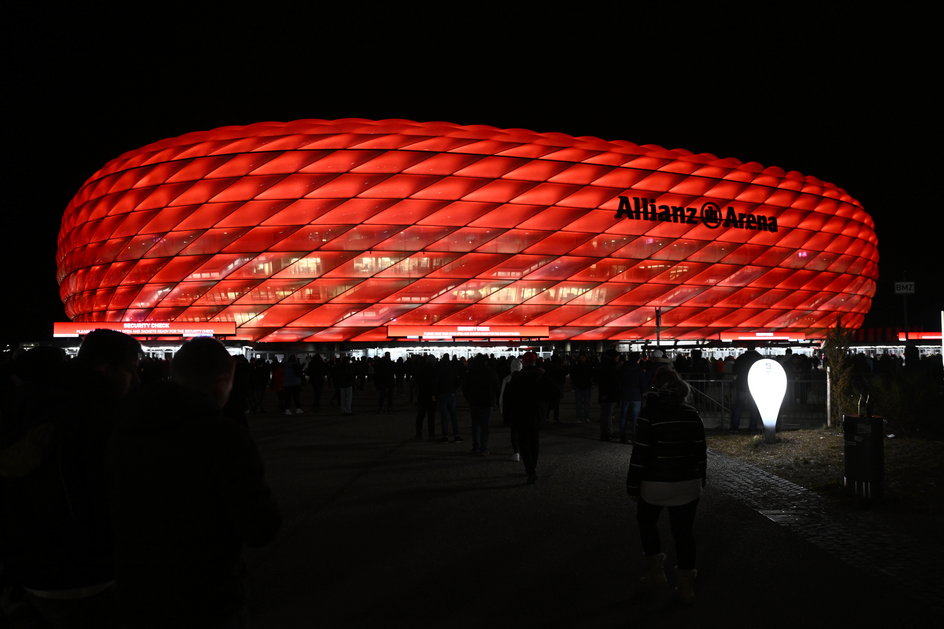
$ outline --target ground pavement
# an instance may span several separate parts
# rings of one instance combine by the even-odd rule
[[[355,416],[342,417],[335,406],[291,416],[257,414],[249,419],[286,522],[274,544],[248,553],[250,605],[254,629],[329,627],[728,627],[935,627],[944,608],[941,543],[935,541],[942,522],[870,511],[840,511],[794,484],[719,454],[709,453],[709,480],[696,523],[699,572],[695,605],[678,606],[668,590],[645,596],[635,588],[641,552],[634,520],[635,508],[624,492],[631,445],[599,441],[597,426],[572,422],[573,405],[564,404],[561,422],[543,430],[537,484],[528,486],[520,463],[511,462],[508,431],[493,416],[489,457],[472,457],[468,410],[460,407],[461,442],[414,441],[414,409],[401,395],[394,413],[376,413],[374,396],[367,389],[355,397]],[[664,520],[664,542],[671,561],[674,549]]]

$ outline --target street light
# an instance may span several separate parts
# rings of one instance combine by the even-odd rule
[[[780,408],[787,388],[787,378],[784,368],[776,361],[769,359],[762,359],[755,362],[751,367],[748,373],[748,387],[760,413],[764,428],[765,442],[770,443],[774,442],[776,426]]]

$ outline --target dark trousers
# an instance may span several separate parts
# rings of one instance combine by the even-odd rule
[[[670,526],[675,544],[677,557],[677,564],[680,569],[694,569],[696,550],[693,529],[698,499],[689,503],[684,505],[667,507],[669,514]],[[663,507],[659,505],[652,505],[639,498],[637,505],[637,517],[643,549],[646,556],[654,555],[661,552],[661,543],[657,525],[659,516]]]
[[[531,475],[535,473],[538,459],[539,447],[539,428],[538,421],[527,421],[516,424],[517,429],[516,433],[519,451],[521,458],[527,473]]]
[[[386,385],[378,385],[378,411],[386,410],[388,411],[392,411],[393,405],[393,398],[394,388],[392,384]]]
[[[418,401],[418,406],[416,418],[416,436],[421,438],[423,428],[424,420],[428,418],[428,436],[431,438],[435,436],[435,428],[436,402],[430,398]]]
[[[732,410],[730,425],[730,430],[738,430],[742,413],[745,408],[749,409],[750,418],[748,428],[751,431],[757,430],[760,419],[759,411],[755,402],[751,394],[748,390],[737,390]]]
[[[313,408],[316,410],[320,408],[321,399],[321,395],[323,387],[323,378],[313,378],[311,383],[313,395]]]
[[[478,452],[488,452],[488,447],[489,425],[491,413],[491,407],[470,406],[471,428],[473,440],[473,451]]]

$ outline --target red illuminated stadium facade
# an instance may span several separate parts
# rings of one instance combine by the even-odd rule
[[[753,333],[820,337],[841,318],[844,325],[858,328],[871,304],[877,277],[877,242],[871,217],[844,190],[812,177],[774,167],[647,145],[513,129],[393,120],[346,119],[264,123],[191,133],[133,150],[108,163],[85,183],[65,211],[59,236],[58,279],[67,314],[76,322],[236,323],[236,339],[267,342],[382,342],[431,332],[430,338],[448,338],[450,329],[470,336],[600,341],[656,338],[658,308],[661,339],[708,340]]]

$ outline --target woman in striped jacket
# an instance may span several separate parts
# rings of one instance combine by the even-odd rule
[[[693,529],[696,508],[706,480],[706,448],[704,427],[697,410],[687,403],[691,388],[673,370],[661,366],[653,377],[652,390],[646,394],[640,415],[627,480],[627,492],[637,503],[637,520],[646,561],[646,571],[641,583],[652,585],[667,584],[657,524],[662,508],[667,506],[677,554],[677,590],[682,600],[689,603],[694,600],[695,544]]]

